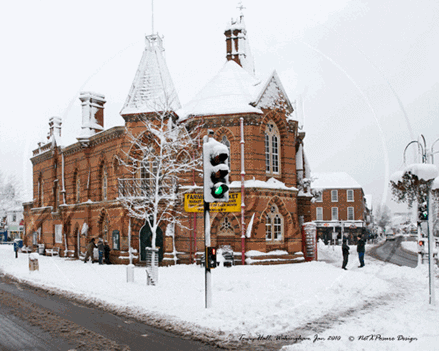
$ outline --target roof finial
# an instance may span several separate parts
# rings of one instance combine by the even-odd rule
[[[239,1],[238,4],[237,8],[240,10],[240,20],[244,17],[243,10],[244,9],[245,9],[247,8],[243,6],[242,1]]]

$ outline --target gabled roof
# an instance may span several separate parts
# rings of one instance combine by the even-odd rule
[[[254,113],[263,114],[261,108],[266,108],[275,107],[279,104],[285,102],[290,114],[292,109],[290,102],[275,71],[269,76],[265,84],[248,72],[232,60],[226,62],[222,68],[212,80],[208,82],[205,86],[193,99],[177,112],[182,121],[190,116],[202,116],[232,114],[245,113]]]
[[[167,67],[163,52],[162,39],[157,35],[150,35],[146,37],[146,46],[144,51],[129,93],[125,103],[120,113],[122,115],[141,113],[155,112],[167,110],[175,111],[181,107],[174,85]]]
[[[312,178],[314,179],[311,186],[314,189],[345,189],[362,188],[362,186],[358,183],[349,175],[345,172],[338,172],[318,173],[312,172]]]

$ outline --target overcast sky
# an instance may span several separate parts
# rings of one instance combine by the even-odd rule
[[[403,150],[408,143],[423,134],[429,147],[438,139],[439,129],[439,9],[437,0],[319,0],[303,2],[282,0],[262,1],[243,1],[245,20],[257,75],[264,78],[275,68],[291,101],[299,94],[303,95],[305,116],[300,122],[306,132],[305,149],[314,172],[346,171],[361,185],[366,194],[371,194],[375,205],[385,200],[392,209],[401,210],[402,206],[394,206],[387,191],[389,175],[403,168]],[[151,0],[106,1],[84,0],[67,1],[23,0],[0,3],[0,26],[2,53],[0,60],[0,100],[2,113],[0,119],[0,159],[1,171],[21,179],[30,193],[32,178],[31,152],[47,134],[49,117],[62,116],[65,135],[78,136],[81,122],[79,92],[85,90],[104,94],[106,98],[105,127],[124,124],[119,114],[133,79],[144,48],[144,35],[152,32]],[[225,61],[224,31],[227,21],[239,14],[236,0],[161,0],[154,3],[154,31],[164,36],[166,60],[181,102],[185,104],[220,70]],[[408,162],[413,162],[415,153],[411,147],[407,154]],[[438,141],[433,148],[438,150]]]

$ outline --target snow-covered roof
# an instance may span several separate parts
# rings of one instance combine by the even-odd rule
[[[123,115],[138,113],[144,113],[171,110],[175,111],[181,107],[172,79],[167,67],[163,52],[162,40],[159,35],[150,35],[146,37],[146,45],[131,88],[124,105],[120,113]]]
[[[329,172],[317,173],[313,172],[312,175],[313,180],[312,184],[312,188],[319,189],[333,189],[362,188],[360,184],[353,179],[350,175],[345,172]]]
[[[249,73],[234,61],[231,60],[226,62],[222,68],[214,78],[206,84],[204,88],[188,103],[176,112],[182,121],[192,115],[197,116],[205,116],[244,113],[257,113],[262,114],[261,108],[266,108],[275,107],[282,100],[286,102],[289,114],[293,110],[290,102],[278,76],[275,70],[271,73],[264,83],[253,75]]]
[[[230,114],[241,113],[257,113],[262,114],[261,110],[251,105],[262,88],[261,81],[256,78],[241,67],[235,61],[227,61],[217,75],[210,81],[205,86],[194,98],[181,109],[176,112],[182,121],[191,115],[203,116],[210,115]]]

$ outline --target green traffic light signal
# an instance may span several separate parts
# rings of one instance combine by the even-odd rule
[[[215,195],[220,196],[221,196],[229,190],[229,188],[224,184],[221,185],[215,188],[214,193]]]

